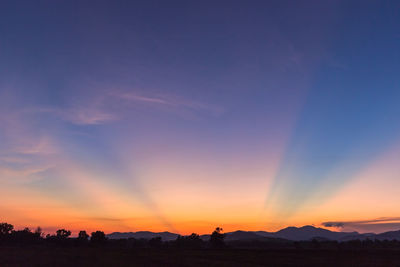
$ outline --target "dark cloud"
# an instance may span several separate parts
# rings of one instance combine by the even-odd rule
[[[400,217],[383,217],[369,220],[349,221],[338,221],[322,222],[321,225],[325,227],[339,228],[344,229],[342,228],[350,229],[354,230],[355,229],[363,231],[368,231],[379,232],[385,230],[396,229],[400,228]]]
[[[344,224],[343,222],[323,222],[322,225],[326,227],[334,227],[341,228],[345,225]]]

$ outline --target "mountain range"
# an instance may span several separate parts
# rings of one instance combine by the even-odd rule
[[[371,239],[384,240],[400,240],[400,231],[391,231],[378,234],[372,233],[344,232],[336,232],[325,229],[312,226],[305,226],[301,227],[287,227],[276,232],[256,231],[235,231],[226,233],[225,241],[250,240],[267,241],[273,239],[277,239],[295,241],[303,241],[315,239],[322,240],[329,240],[342,241]],[[158,232],[140,231],[138,232],[114,232],[107,235],[108,238],[113,239],[124,239],[128,238],[143,239],[149,239],[160,236],[163,241],[171,241],[176,239],[180,235],[169,232]],[[201,235],[200,238],[205,241],[209,239],[211,235]]]

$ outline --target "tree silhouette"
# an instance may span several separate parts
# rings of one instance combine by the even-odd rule
[[[224,242],[225,234],[221,233],[223,232],[223,229],[219,227],[217,227],[213,232],[211,235],[210,240],[210,244],[214,247],[222,247],[226,244]]]
[[[17,244],[30,244],[38,242],[41,238],[41,236],[35,232],[32,232],[29,228],[25,228],[22,230],[13,230],[9,236],[10,241]]]
[[[101,244],[105,242],[107,240],[105,236],[104,232],[101,231],[91,232],[91,237],[90,241],[94,244]]]
[[[200,236],[198,234],[194,233],[193,233],[186,238],[189,240],[200,240]]]
[[[185,248],[199,248],[202,246],[203,242],[198,234],[194,233],[190,234],[192,235],[186,236],[181,236],[179,235],[175,241],[175,245],[178,247]]]
[[[14,229],[13,225],[6,223],[0,223],[0,235],[6,235],[11,234],[12,230]]]
[[[56,237],[59,239],[66,239],[71,235],[71,231],[63,229],[60,229],[56,231]]]
[[[45,237],[44,236],[44,235],[43,231],[41,227],[37,227],[34,233],[36,236],[36,237],[41,238]]]
[[[87,231],[80,231],[78,235],[78,238],[76,238],[80,241],[81,241],[85,242],[88,241],[89,235],[85,232]]]

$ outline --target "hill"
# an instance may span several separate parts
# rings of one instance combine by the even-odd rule
[[[259,241],[275,239],[283,239],[293,241],[303,241],[315,239],[324,240],[346,241],[353,240],[377,239],[378,240],[400,240],[400,231],[392,231],[379,234],[369,233],[361,234],[357,232],[336,232],[308,225],[309,226],[297,227],[287,227],[276,232],[256,231],[235,231],[226,233],[226,241],[231,241],[246,240]],[[139,232],[129,232],[125,233],[115,232],[107,235],[108,238],[113,239],[135,238],[136,239],[150,239],[156,237],[161,237],[163,241],[168,241],[175,240],[179,235],[174,233],[166,232],[157,232],[141,231]],[[209,240],[210,235],[201,235],[201,239],[205,241]]]

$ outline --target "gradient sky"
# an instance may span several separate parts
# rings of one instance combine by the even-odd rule
[[[73,230],[136,231],[140,230],[208,233],[218,225],[227,230],[277,230],[286,226],[311,224],[332,229],[381,232],[400,228],[400,1],[1,1],[0,13],[0,220],[14,224],[17,228],[42,226],[48,233],[62,227]]]

